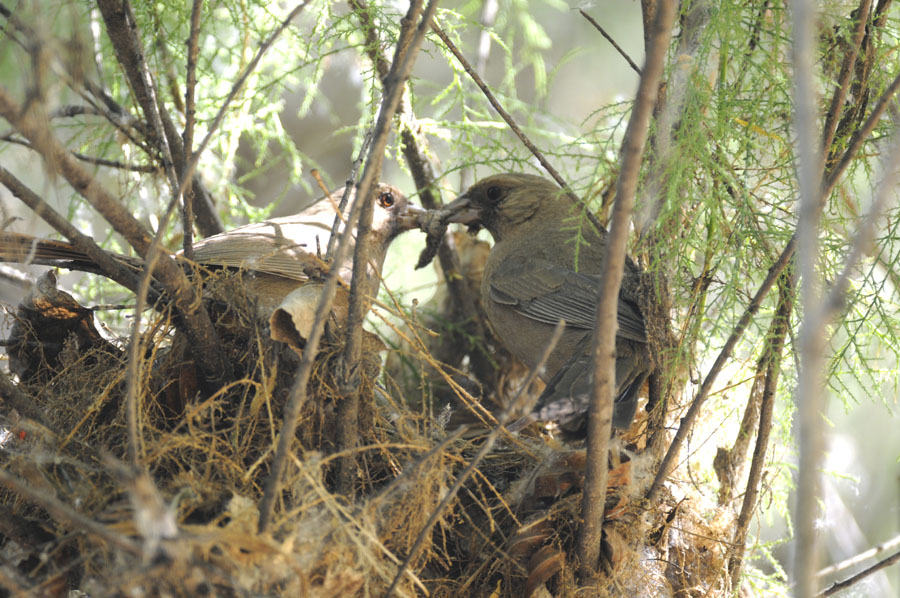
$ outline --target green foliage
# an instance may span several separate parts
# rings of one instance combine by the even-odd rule
[[[636,213],[640,236],[635,236],[631,251],[645,268],[666,274],[672,297],[672,317],[686,364],[703,376],[796,227],[789,16],[783,3],[726,0],[707,7],[706,23],[694,39],[676,39],[669,57],[667,103],[679,107],[670,128],[654,127]],[[312,3],[268,51],[229,107],[199,167],[228,222],[263,218],[277,203],[254,207],[252,186],[275,171],[290,173],[279,198],[298,185],[310,186],[306,174],[315,164],[311,148],[322,139],[295,140],[286,131],[284,119],[314,114],[329,125],[329,136],[353,136],[355,149],[374,118],[381,92],[374,68],[366,54],[364,32],[346,5],[323,0]],[[558,0],[539,3],[516,0],[501,3],[493,26],[479,23],[481,2],[441,5],[436,20],[474,65],[480,34],[486,34],[492,45],[484,76],[499,101],[572,186],[596,208],[600,191],[617,177],[618,152],[630,111],[630,102],[613,99],[578,113],[553,113],[549,108],[556,80],[584,49],[556,50],[554,37],[536,14],[549,11],[572,24],[581,18]],[[423,48],[428,64],[415,67],[410,99],[414,115],[404,122],[429,142],[445,186],[457,188],[457,174],[468,180],[499,171],[539,171],[536,163],[455,59],[432,33]],[[865,261],[853,273],[852,288],[832,329],[828,389],[845,403],[897,394],[900,353],[900,315],[898,309],[900,208],[894,202]],[[290,8],[277,3],[228,1],[206,4],[201,23],[195,145],[202,139],[240,74]],[[887,117],[851,164],[823,209],[820,268],[825,281],[836,278],[881,174],[878,163],[892,124]],[[190,3],[165,0],[133,4],[151,70],[165,105],[181,125]],[[139,112],[106,36],[89,41],[89,18],[99,18],[90,3],[61,1],[53,4],[57,17],[43,26],[83,52],[73,59],[96,67],[112,98],[135,115]],[[862,119],[895,75],[900,38],[897,8],[892,8],[884,26],[872,30],[867,89],[851,91],[845,114],[858,107],[860,115],[839,130],[833,146],[839,158]],[[817,63],[820,113],[827,110],[852,29],[848,4],[834,1],[823,3]],[[75,117],[65,127],[71,149],[96,157],[142,167],[159,159],[119,136],[111,125],[93,117]],[[778,447],[770,461],[772,473],[763,503],[786,515],[794,363],[788,354],[779,384]],[[170,194],[163,178],[122,169],[111,175],[133,208],[146,222],[157,222]],[[743,339],[727,375],[732,380],[751,380],[778,296],[770,292]],[[321,85],[336,60],[349,55],[359,80],[356,121],[338,117]],[[394,3],[373,2],[370,10],[381,50],[394,47],[403,13]],[[709,407],[719,415],[742,410],[751,382],[743,382],[735,392],[717,394]],[[5,38],[0,55],[0,72],[11,73],[29,57],[26,50]],[[18,84],[58,92],[67,84],[50,76]],[[770,544],[759,543],[756,555],[773,563]],[[166,244],[177,247],[179,224],[172,223]],[[705,294],[693,292],[700,277],[712,279]],[[85,208],[73,201],[69,215],[77,221]],[[604,65],[598,65],[582,77],[604,77]],[[402,164],[396,135],[388,152]],[[286,93],[299,95],[287,114]],[[572,241],[581,242],[576,221]],[[332,184],[347,172],[332,172]],[[88,68],[84,77],[93,80],[98,76]]]

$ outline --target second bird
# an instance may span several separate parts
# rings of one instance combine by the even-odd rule
[[[548,360],[543,378],[548,383],[528,420],[556,421],[567,434],[584,435],[593,383],[592,335],[601,282],[599,274],[606,248],[606,231],[583,218],[579,201],[552,182],[534,175],[511,173],[494,175],[481,180],[441,211],[450,214],[449,222],[465,223],[472,228],[485,227],[495,240],[485,268],[481,291],[485,311],[494,330],[511,352],[529,366],[534,368],[550,338],[553,328],[561,318],[567,322],[562,337]],[[616,340],[616,391],[612,424],[617,428],[628,428],[635,414],[639,391],[651,369],[644,322],[633,290],[640,270],[628,258],[618,304],[618,330]]]
[[[201,240],[194,244],[194,262],[209,268],[227,268],[244,272],[243,283],[247,293],[257,299],[261,314],[267,317],[286,295],[307,281],[309,270],[324,267],[318,253],[325,253],[343,187],[296,214],[248,224]],[[367,271],[371,291],[376,293],[380,280],[380,272],[390,243],[402,232],[417,228],[422,209],[411,203],[398,188],[380,182],[372,192],[375,205],[372,226],[372,249]],[[87,256],[65,241],[44,240],[21,234],[0,232],[0,261],[20,262],[102,273],[98,266]],[[345,259],[338,265],[340,277],[349,284],[352,272],[354,254],[352,246]],[[138,258],[115,256],[118,260],[135,269],[143,267],[143,261]],[[344,219],[349,213],[351,200],[344,211]]]

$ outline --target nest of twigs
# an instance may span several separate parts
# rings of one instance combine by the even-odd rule
[[[34,408],[27,415],[14,411],[3,427],[4,486],[0,508],[4,586],[35,595],[144,596],[384,596],[396,579],[395,596],[575,596],[575,545],[584,469],[584,447],[563,445],[537,427],[516,438],[505,433],[431,527],[427,522],[485,439],[488,430],[474,430],[449,442],[441,405],[411,408],[381,370],[384,344],[370,339],[361,373],[356,488],[352,499],[335,493],[335,470],[341,447],[336,446],[336,414],[342,400],[334,373],[342,342],[340,333],[329,334],[318,356],[274,516],[265,533],[258,533],[259,508],[298,359],[296,351],[272,340],[252,301],[235,287],[208,302],[237,378],[213,397],[202,398],[184,342],[167,311],[147,312],[137,381],[138,469],[123,464],[128,460],[128,339],[112,337],[95,325],[92,314],[46,278],[18,308],[9,348],[17,392]],[[723,548],[706,538],[718,536],[689,503],[664,497],[656,506],[640,502],[652,466],[643,455],[645,419],[637,422],[619,445],[612,467],[601,573],[592,582],[595,594],[620,596],[725,595],[719,584]]]

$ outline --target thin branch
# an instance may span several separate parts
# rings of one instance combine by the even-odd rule
[[[258,532],[263,533],[270,523],[276,499],[279,494],[291,444],[295,435],[300,411],[307,398],[307,385],[327,317],[330,312],[336,289],[339,268],[331,268],[325,280],[322,293],[317,306],[314,322],[309,335],[284,414],[284,418],[269,476],[266,480],[259,509]],[[390,123],[399,102],[405,79],[411,67],[415,52],[411,50],[406,60],[396,71],[398,78],[392,82],[383,98],[373,136],[373,141],[362,179],[357,188],[356,198],[348,216],[348,222],[357,221],[364,203],[369,201],[368,193],[379,171],[390,131]],[[347,225],[335,250],[334,263],[342,263],[346,256],[353,227]],[[433,11],[433,7],[431,2],[428,8]]]
[[[152,173],[157,171],[157,167],[150,165],[127,164],[123,162],[90,156],[79,152],[70,152],[74,157],[81,161],[89,164],[142,173]],[[0,141],[4,141],[9,143],[19,145],[31,149],[35,149],[32,144],[25,140],[17,138],[12,134],[8,134],[0,136]]]
[[[107,277],[136,293],[139,283],[139,279],[135,271],[116,261],[114,257],[97,245],[92,238],[82,233],[69,222],[67,218],[57,212],[39,196],[32,191],[9,171],[0,166],[0,183],[7,187],[13,195],[19,199],[53,228],[65,237],[80,251],[96,263],[100,271]]]
[[[820,578],[825,576],[834,574],[851,567],[853,567],[870,558],[872,558],[886,551],[900,546],[900,535],[892,538],[854,556],[824,568],[817,572],[816,576]]]
[[[372,140],[372,132],[370,128],[365,134],[357,157],[351,165],[351,169],[345,184],[345,188],[338,206],[332,226],[326,251],[326,261],[330,261],[335,250],[335,246],[340,236],[339,232],[341,224],[344,220],[344,211],[352,191],[354,185],[357,179],[359,170],[362,166]]]
[[[883,569],[896,563],[900,562],[900,552],[898,552],[877,563],[844,581],[834,583],[833,585],[826,590],[816,595],[816,598],[825,598],[833,595],[857,583],[867,577]]]
[[[30,502],[45,510],[54,519],[70,524],[75,528],[89,534],[97,536],[114,546],[137,557],[143,555],[143,551],[139,545],[127,537],[105,526],[86,517],[47,492],[33,488],[23,480],[4,469],[0,469],[0,483]]]
[[[641,70],[630,57],[602,27],[594,18],[582,9],[579,9],[579,13],[595,27],[605,39],[607,39],[614,48],[626,61],[633,70],[641,77]]]
[[[505,110],[486,84],[447,35],[438,25],[434,24],[432,28],[445,45],[454,55],[466,72],[479,88],[497,112],[523,144],[532,153],[542,166],[560,186],[568,191],[570,188],[567,183],[521,129],[510,114]]]
[[[26,292],[32,288],[33,284],[32,278],[23,272],[13,267],[8,266],[4,264],[0,264],[0,280],[7,284],[13,285]]]
[[[795,295],[792,282],[792,273],[782,274],[779,284],[780,291],[778,305],[767,336],[765,380],[761,400],[757,437],[740,512],[734,526],[735,530],[728,560],[732,587],[736,589],[740,579],[747,534],[751,518],[756,511],[762,476],[771,431],[776,391],[786,337],[790,327],[790,317],[794,307]]]
[[[709,394],[716,379],[733,352],[738,342],[762,304],[763,300],[778,278],[792,260],[797,244],[796,232],[788,241],[778,258],[770,267],[766,277],[753,297],[715,360],[687,411],[681,420],[677,431],[646,495],[647,500],[652,502],[673,467],[675,459],[680,449]],[[900,74],[898,74],[879,99],[865,123],[855,133],[841,159],[827,176],[819,200],[820,206],[824,205],[852,160],[856,157],[862,146],[877,124],[891,100],[900,88]]]
[[[197,80],[196,75],[197,62],[199,51],[200,19],[203,7],[203,0],[194,0],[192,6],[188,44],[187,69],[185,91],[185,125],[182,135],[185,156],[189,158],[193,155],[193,141],[196,111],[195,93]],[[193,207],[193,194],[190,189],[186,189],[183,196],[183,217],[182,221],[183,239],[183,255],[187,260],[192,261],[194,256],[193,247],[193,224],[194,220]]]
[[[618,299],[625,266],[626,248],[637,185],[652,112],[657,99],[657,87],[663,71],[676,9],[676,0],[661,0],[657,10],[652,39],[621,151],[621,166],[604,260],[600,273],[601,287],[595,319],[593,348],[594,384],[588,419],[586,475],[582,506],[583,523],[578,538],[578,551],[582,576],[586,578],[595,573],[600,550],[607,480],[608,446],[611,429],[615,388],[615,347]]]
[[[0,89],[0,114],[16,127],[41,153],[47,164],[57,169],[77,192],[82,195],[139,254],[146,259],[154,242],[143,227],[127,209],[86,171],[80,165],[52,134],[46,121],[36,116],[33,111],[23,112],[21,108],[4,90]],[[205,391],[210,392],[223,380],[229,378],[231,370],[221,346],[218,342],[209,317],[205,310],[196,308],[201,304],[196,289],[173,259],[166,257],[154,269],[154,274],[173,298],[199,370]]]
[[[843,154],[841,159],[835,166],[832,171],[827,174],[822,192],[821,203],[823,205],[834,189],[852,160],[856,158],[858,153],[878,123],[890,103],[900,88],[900,73],[898,73],[888,87],[882,94],[864,124],[856,130],[849,143],[847,149]]]
[[[841,113],[850,87],[851,77],[854,70],[859,50],[863,41],[872,0],[860,0],[856,27],[850,45],[849,51],[845,54],[835,90],[826,117],[822,138],[822,151],[823,161],[820,169],[824,171],[824,160],[829,155]]]
[[[359,184],[358,195],[363,202],[358,222],[346,328],[347,341],[343,351],[341,385],[349,391],[340,404],[339,421],[339,448],[346,450],[355,447],[358,441],[358,410],[359,398],[358,369],[362,354],[362,325],[371,300],[377,293],[377,288],[370,288],[368,271],[371,260],[371,232],[374,204],[369,198],[369,191],[381,174],[384,148],[375,153],[370,153]],[[384,81],[384,93],[391,103],[386,106],[383,102],[379,115],[376,130],[380,127],[387,131],[400,102],[405,83],[430,24],[437,6],[437,0],[430,0],[422,12],[423,0],[416,0],[411,3],[405,19],[405,33],[401,32],[391,69]],[[357,473],[356,457],[352,453],[341,460],[338,471],[337,491],[352,499]],[[417,27],[413,29],[414,15],[421,11],[422,15]]]
[[[539,360],[513,398],[496,418],[498,422],[485,439],[482,445],[469,464],[459,475],[454,483],[448,490],[445,497],[434,510],[420,531],[409,553],[399,567],[394,579],[384,598],[390,598],[410,564],[418,555],[426,539],[430,536],[433,526],[443,514],[449,504],[456,496],[459,490],[472,474],[483,459],[492,449],[495,442],[511,418],[512,413],[519,412],[530,412],[530,407],[522,404],[522,399],[526,390],[542,372],[547,360],[559,341],[565,328],[565,323],[561,320],[555,327]]]

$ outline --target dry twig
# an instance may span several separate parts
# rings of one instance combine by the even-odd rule
[[[587,464],[582,507],[583,521],[578,540],[578,551],[582,576],[586,578],[595,572],[600,550],[607,480],[607,457],[612,418],[615,383],[615,342],[617,327],[617,308],[626,255],[626,245],[641,164],[652,112],[656,102],[658,82],[662,75],[676,9],[675,0],[661,0],[654,22],[652,40],[621,150],[621,170],[618,181],[605,257],[600,276],[602,283],[595,319],[594,336],[594,385],[588,418],[587,449]]]

